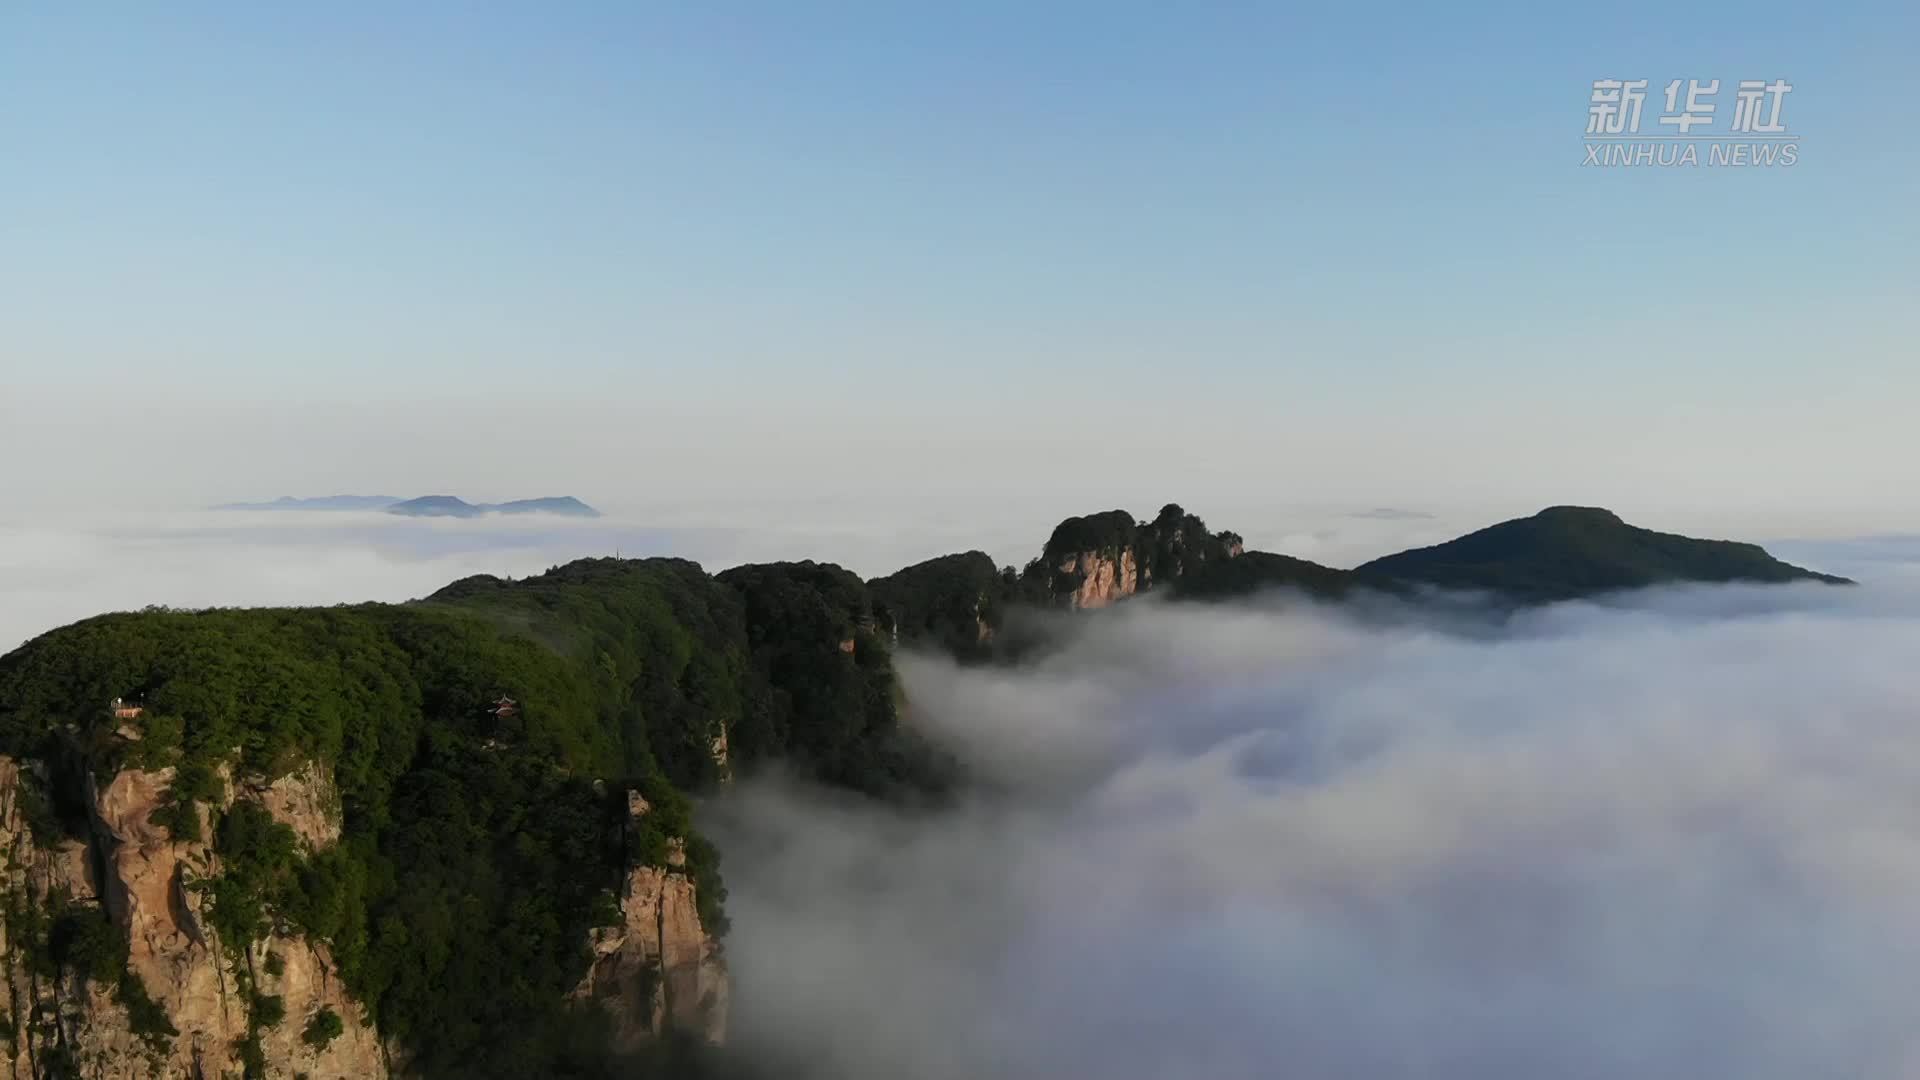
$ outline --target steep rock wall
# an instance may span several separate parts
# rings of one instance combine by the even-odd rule
[[[1231,532],[1209,533],[1204,522],[1175,504],[1167,504],[1152,521],[1137,521],[1123,509],[1064,520],[1055,530],[1044,548],[1041,562],[1047,595],[1052,603],[1076,610],[1098,609],[1171,582],[1211,562],[1233,559],[1244,552],[1243,539]]]
[[[681,841],[672,841],[666,867],[639,865],[630,870],[622,890],[620,923],[594,931],[591,944],[595,960],[574,994],[576,1000],[596,1002],[612,1019],[615,1050],[633,1052],[670,1029],[694,1034],[715,1045],[725,1039],[729,984],[720,944],[701,924],[694,881],[687,875]],[[629,792],[629,823],[637,822],[651,810],[639,792]]]
[[[219,870],[210,842],[175,840],[150,818],[165,802],[173,770],[122,770],[104,784],[90,783],[85,837],[37,838],[24,813],[31,800],[45,800],[27,767],[0,756],[0,836],[8,914],[0,956],[13,1034],[7,1060],[10,1077],[44,1076],[55,1062],[68,1062],[80,1076],[105,1078],[241,1076],[238,1042],[248,1035],[248,1011],[238,974],[243,965],[260,993],[281,996],[286,1018],[260,1033],[269,1078],[328,1080],[389,1075],[380,1042],[336,978],[325,946],[291,934],[270,934],[242,955],[223,948],[206,922],[196,881]],[[61,906],[84,913],[99,905],[126,940],[126,969],[176,1032],[169,1040],[142,1039],[121,997],[75,971],[49,974],[44,959],[46,926],[34,926],[36,917]],[[321,771],[310,768],[246,791],[312,847],[337,839],[339,825],[329,783]],[[307,1022],[324,1008],[342,1019],[342,1033],[321,1050],[301,1038]],[[209,813],[202,807],[202,836],[211,836]]]
[[[1102,608],[1136,594],[1143,586],[1139,563],[1131,547],[1115,551],[1086,551],[1074,553],[1061,560],[1056,568],[1062,579],[1078,581],[1063,599],[1067,607],[1078,610]]]

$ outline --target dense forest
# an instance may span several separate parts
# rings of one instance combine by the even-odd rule
[[[223,774],[272,780],[310,759],[330,765],[341,796],[343,840],[304,858],[287,828],[240,801],[211,824],[222,874],[206,884],[220,941],[239,949],[271,921],[329,943],[343,979],[382,1031],[408,1047],[423,1076],[529,1076],[590,1067],[593,1019],[561,1004],[585,970],[587,930],[612,918],[612,892],[632,859],[663,866],[670,839],[681,839],[710,932],[725,932],[717,852],[690,826],[688,796],[709,789],[726,771],[786,760],[822,782],[888,798],[937,796],[948,764],[898,726],[893,670],[860,579],[842,569],[806,563],[743,567],[713,578],[689,561],[582,560],[521,582],[469,577],[418,603],[293,610],[148,611],[101,616],[45,635],[0,660],[0,753],[53,763],[42,827],[81,832],[82,783],[128,766],[176,768],[166,826],[197,835],[206,805],[218,803]],[[622,841],[626,787],[645,793],[651,834]],[[145,706],[132,728],[108,716],[103,704],[121,696]]]

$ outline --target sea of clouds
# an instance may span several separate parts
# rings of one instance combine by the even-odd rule
[[[1022,669],[960,669],[927,656],[901,658],[910,720],[956,750],[976,782],[955,809],[904,815],[767,779],[742,784],[701,811],[722,847],[731,897],[735,1050],[781,1074],[845,1078],[1421,1078],[1906,1077],[1920,1072],[1920,540],[1770,542],[1782,558],[1861,579],[1860,588],[1671,588],[1495,619],[1466,608],[1326,608],[1284,595],[1220,608],[1137,601],[1078,623],[1065,648]],[[682,555],[716,568],[761,558],[832,558],[868,575],[967,546],[1023,562],[1058,518],[1058,502],[987,513],[963,506],[654,507],[597,520],[420,521],[375,514],[190,513],[0,520],[0,644],[99,612],[151,605],[308,604],[416,598],[471,572],[521,576],[582,555]],[[1218,515],[1255,543],[1343,565],[1490,521],[1364,510],[1330,514]]]
[[[705,811],[727,857],[737,1050],[785,1069],[833,1077],[1436,1078],[1443,1080],[1880,1077],[1920,1076],[1920,590],[1894,586],[1670,589],[1504,618],[1317,607],[1295,597],[1229,608],[1134,603],[1087,621],[1071,645],[1032,669],[963,669],[925,657],[903,664],[913,720],[960,750],[982,786],[953,813],[903,816],[769,782],[746,784]]]

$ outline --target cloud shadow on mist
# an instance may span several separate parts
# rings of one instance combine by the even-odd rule
[[[901,817],[772,782],[746,783],[705,811],[727,855],[740,1050],[838,1077],[1345,1077],[1532,1078],[1899,1076],[1920,1065],[1920,757],[1911,657],[1920,651],[1920,597],[1798,586],[1661,590],[1539,610],[1461,632],[1460,621],[1354,615],[1298,602],[1221,608],[1128,604],[1031,669],[961,669],[920,657],[901,665],[916,719],[958,747],[992,792],[940,816]]]

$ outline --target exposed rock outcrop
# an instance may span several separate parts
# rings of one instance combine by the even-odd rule
[[[1102,608],[1186,575],[1207,564],[1237,557],[1244,550],[1241,538],[1232,532],[1210,533],[1202,520],[1174,504],[1167,504],[1152,521],[1137,521],[1125,511],[1117,510],[1064,520],[1055,530],[1043,551],[1042,564],[1047,572],[1047,590],[1054,604],[1077,610]]]
[[[259,993],[281,997],[285,1019],[259,1034],[268,1077],[331,1080],[388,1075],[378,1039],[336,977],[325,946],[291,934],[272,933],[243,951],[223,946],[206,920],[199,882],[219,870],[209,841],[177,840],[151,817],[166,804],[174,770],[123,769],[102,785],[88,779],[84,836],[50,836],[43,781],[11,758],[0,757],[0,847],[5,853],[4,887],[9,915],[0,955],[14,1030],[8,1060],[12,1077],[41,1076],[53,1061],[68,1062],[85,1077],[218,1077],[243,1074],[238,1044],[248,1036],[247,976]],[[114,992],[79,971],[49,973],[48,911],[96,917],[102,908],[126,943],[126,976],[139,990]],[[339,837],[329,779],[310,767],[238,795],[255,800],[310,844],[321,845]],[[341,1018],[342,1033],[321,1050],[300,1037],[308,1020],[326,1009]],[[156,1035],[149,1015],[144,1039],[124,1000],[147,998],[176,1034]],[[211,812],[200,806],[202,837],[211,837]],[[235,785],[227,783],[221,810],[232,804]],[[39,807],[38,822],[29,825],[28,806]]]
[[[1054,568],[1063,579],[1069,579],[1069,590],[1061,598],[1067,607],[1077,610],[1101,608],[1136,594],[1140,588],[1140,571],[1134,552],[1130,547],[1114,551],[1087,551],[1071,553]]]
[[[933,558],[869,582],[877,624],[892,645],[918,649],[933,648],[965,663],[1009,659],[1041,646],[1047,635],[1035,622],[1018,619],[1020,609],[1097,610],[1236,558],[1245,550],[1241,537],[1231,532],[1211,533],[1201,519],[1170,503],[1151,520],[1138,520],[1128,511],[1116,510],[1065,519],[1053,530],[1040,554],[1021,569],[998,567],[988,554],[976,550]]]
[[[625,1053],[638,1049],[671,1029],[694,1034],[715,1045],[725,1039],[729,984],[720,944],[701,924],[696,886],[686,870],[682,841],[673,840],[665,866],[633,866],[621,891],[621,922],[594,931],[591,941],[595,961],[574,994],[575,1000],[592,1001],[607,1011],[613,1023],[614,1048]],[[629,829],[651,812],[648,802],[637,792],[629,792]]]
[[[249,785],[248,795],[276,819],[289,825],[309,851],[317,851],[339,840],[341,835],[341,810],[338,793],[328,771],[309,761],[292,772],[269,783]]]

